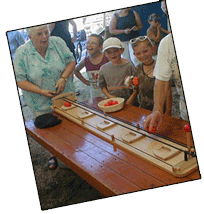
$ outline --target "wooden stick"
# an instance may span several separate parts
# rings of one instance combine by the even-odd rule
[[[191,151],[191,145],[190,147],[191,142],[190,137],[191,139],[191,135],[190,132],[187,132],[186,134],[187,140],[188,153],[189,152]]]
[[[191,148],[191,144],[190,146],[191,142],[191,132],[190,125],[188,124],[184,126],[184,131],[186,132],[187,144],[188,151],[190,154]]]
[[[113,149],[114,147],[114,152],[118,151],[117,150],[117,148],[114,144]]]

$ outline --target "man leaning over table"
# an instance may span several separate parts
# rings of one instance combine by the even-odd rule
[[[165,37],[162,40],[159,46],[157,62],[156,63],[154,71],[154,75],[156,79],[154,89],[154,107],[152,113],[149,115],[147,117],[144,121],[143,126],[146,131],[148,126],[149,126],[149,131],[152,131],[153,126],[155,126],[158,131],[160,124],[161,126],[162,121],[164,102],[166,97],[168,85],[168,82],[172,76],[176,87],[177,91],[180,96],[180,101],[179,105],[180,111],[180,115],[181,119],[188,121],[188,117],[184,96],[183,89],[181,81],[180,74],[179,70],[173,43],[172,34],[170,34]]]

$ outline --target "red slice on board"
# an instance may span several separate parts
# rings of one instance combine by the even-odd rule
[[[66,107],[70,107],[71,105],[71,103],[67,102],[65,102],[64,106]]]
[[[157,127],[153,126],[151,133],[156,133],[156,128]],[[149,130],[149,125],[147,128],[147,131],[151,132]]]

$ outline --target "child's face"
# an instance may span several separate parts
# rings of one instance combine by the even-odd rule
[[[160,21],[158,20],[153,20],[149,23],[154,27],[157,27],[160,23]]]
[[[86,44],[86,48],[87,50],[90,55],[94,55],[96,52],[100,52],[102,49],[102,45],[99,45],[99,41],[97,37],[89,37]]]
[[[111,63],[115,63],[119,62],[120,58],[121,60],[121,55],[124,51],[124,50],[122,47],[121,49],[117,48],[110,48],[106,50],[105,53],[105,54],[109,61],[113,62]]]
[[[152,62],[152,58],[153,50],[152,45],[151,47],[147,41],[143,41],[139,43],[134,49],[134,54],[141,63],[143,63],[147,65],[151,63]]]

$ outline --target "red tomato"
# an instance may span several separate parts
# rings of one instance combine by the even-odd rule
[[[66,107],[70,107],[71,105],[71,103],[67,102],[65,102],[64,106]]]
[[[154,125],[151,132],[153,133],[156,133],[156,127]],[[147,131],[149,131],[149,125],[147,128]]]
[[[138,77],[134,77],[133,80],[133,84],[134,86],[138,86],[139,80],[139,78]]]
[[[108,103],[110,105],[112,105],[113,100],[109,100]]]
[[[184,126],[184,131],[189,132],[191,131],[190,126],[189,124],[188,124]]]
[[[103,105],[106,106],[110,106],[118,104],[118,101],[114,100],[110,100],[105,104]]]
[[[118,104],[118,101],[112,101],[112,105],[114,105]]]

